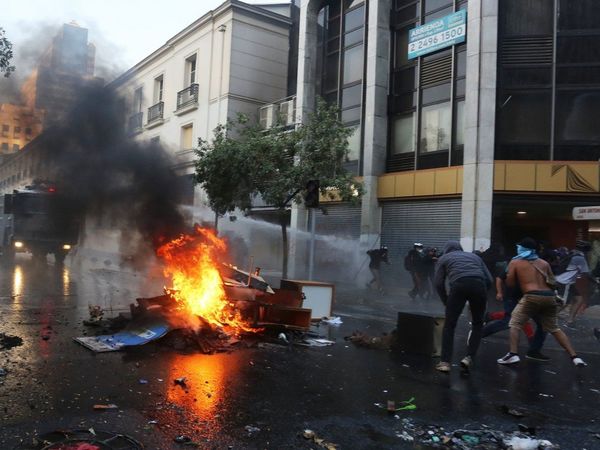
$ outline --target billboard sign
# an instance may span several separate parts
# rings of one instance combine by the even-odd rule
[[[409,59],[428,54],[447,47],[464,42],[466,39],[466,10],[461,10],[454,13],[417,27],[409,31],[408,56]]]

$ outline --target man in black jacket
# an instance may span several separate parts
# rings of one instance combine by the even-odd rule
[[[456,324],[468,300],[472,316],[471,325],[471,331],[469,335],[467,354],[461,361],[461,366],[465,372],[469,370],[480,343],[487,298],[487,291],[493,283],[493,278],[480,257],[472,253],[464,252],[458,241],[448,241],[445,247],[443,256],[439,258],[434,280],[435,286],[442,301],[446,307],[445,322],[443,332],[441,361],[435,368],[442,372],[450,372],[453,349],[453,344]],[[446,292],[446,279],[449,284],[449,293]]]

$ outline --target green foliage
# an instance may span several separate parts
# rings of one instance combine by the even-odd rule
[[[10,62],[13,56],[12,43],[5,37],[5,33],[4,29],[0,27],[0,73],[4,73],[4,77],[9,77],[11,73],[15,70],[14,66],[10,65]]]
[[[259,194],[267,204],[282,210],[286,208],[291,200],[301,203],[301,196],[293,194],[304,187],[310,179],[320,179],[321,193],[346,201],[357,202],[363,193],[362,184],[353,179],[353,175],[345,170],[343,164],[348,154],[348,138],[352,131],[340,122],[338,109],[319,100],[315,112],[310,115],[307,122],[296,129],[289,130],[276,126],[266,130],[249,123],[247,117],[241,115],[225,126],[218,127],[211,142],[201,140],[197,149],[196,178],[209,195],[211,207],[220,214],[238,208],[245,209],[250,207],[252,197]]]

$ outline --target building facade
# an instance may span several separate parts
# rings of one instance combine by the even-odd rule
[[[158,142],[173,155],[175,167],[179,174],[190,179],[194,172],[194,151],[199,139],[210,140],[216,127],[242,112],[256,119],[262,106],[288,96],[290,45],[290,34],[292,27],[291,4],[255,6],[232,0],[201,17],[169,40],[161,47],[109,85],[124,99],[128,114],[128,130],[136,140]],[[202,191],[191,183],[187,204],[203,204]]]
[[[343,120],[358,131],[350,143],[351,167],[367,188],[360,208],[342,204],[327,205],[328,214],[317,217],[317,230],[336,229],[336,234],[358,237],[361,251],[385,243],[398,262],[415,241],[440,248],[447,239],[459,239],[466,250],[485,250],[494,239],[511,251],[518,238],[529,234],[554,246],[573,246],[577,237],[595,238],[597,223],[572,220],[572,207],[597,204],[600,191],[600,135],[593,123],[594,111],[600,111],[600,40],[600,3],[593,0],[572,1],[564,0],[303,0],[300,15],[297,107],[304,115],[314,108],[317,95],[340,105]],[[297,208],[292,215],[292,227],[307,229],[307,213]],[[464,38],[443,44],[451,34],[465,32]],[[463,17],[463,29],[448,26]],[[430,36],[429,41],[417,41],[420,34]]]

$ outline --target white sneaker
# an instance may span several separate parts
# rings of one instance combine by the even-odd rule
[[[507,365],[514,364],[520,362],[520,358],[519,356],[515,354],[507,353],[505,356],[497,360],[498,365],[499,364]]]
[[[588,365],[581,359],[582,358],[577,357],[576,357],[572,359],[574,365],[578,367],[583,367]]]
[[[473,361],[471,356],[465,356],[460,362],[461,367],[463,371],[468,372],[469,372],[472,365]]]

